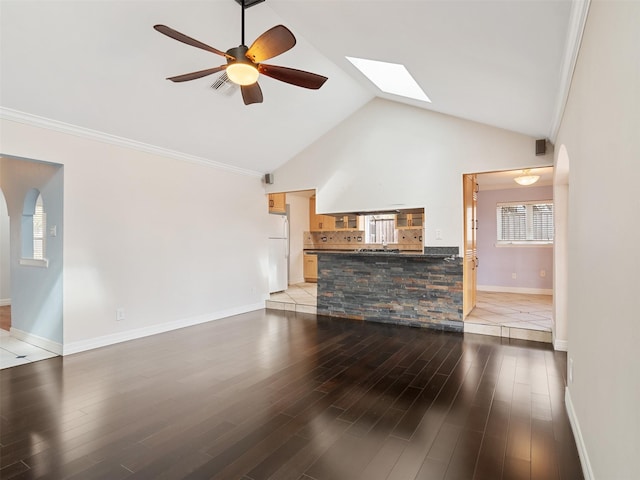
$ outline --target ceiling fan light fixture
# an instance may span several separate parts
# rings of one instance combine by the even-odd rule
[[[257,82],[259,75],[257,68],[250,64],[241,62],[236,62],[228,65],[226,69],[226,73],[229,79],[234,83],[243,86],[251,85]]]
[[[527,169],[522,172],[522,175],[514,178],[514,181],[520,185],[527,186],[531,185],[535,183],[539,180],[540,176],[538,175],[531,175],[529,169]]]

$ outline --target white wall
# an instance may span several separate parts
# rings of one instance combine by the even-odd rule
[[[10,289],[10,259],[9,248],[10,244],[9,239],[10,232],[8,211],[4,196],[0,189],[0,306],[5,305],[9,305],[11,296]],[[1,176],[0,178],[0,185],[1,183]]]
[[[289,277],[289,284],[294,284],[304,282],[303,261],[303,253],[304,243],[303,232],[309,230],[309,194],[301,192],[289,192],[286,197],[289,208],[290,234],[290,254]]]
[[[275,172],[275,183],[269,187],[270,191],[298,190],[317,187],[317,211],[321,213],[419,207],[425,207],[426,221],[426,245],[463,245],[462,174],[529,167],[553,164],[551,155],[535,157],[535,138],[382,99],[374,99]],[[435,229],[442,230],[442,240],[435,240]]]
[[[3,119],[1,133],[2,152],[20,157],[46,160],[64,165],[64,282],[63,305],[65,354],[263,307],[268,294],[267,273],[267,201],[260,177],[174,159],[89,138]],[[126,320],[116,321],[116,308],[125,308]]]
[[[579,447],[582,451],[588,479],[640,479],[640,375],[637,370],[640,363],[640,296],[638,240],[640,236],[638,183],[640,174],[640,2],[592,0],[568,101],[556,144],[560,148],[564,146],[569,159],[568,258],[568,356],[573,362],[573,380],[568,387],[567,403],[576,427]]]

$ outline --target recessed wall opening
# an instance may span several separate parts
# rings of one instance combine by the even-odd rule
[[[0,188],[0,330],[9,333],[11,326],[11,301],[10,268],[10,222],[7,205],[4,194]]]
[[[0,155],[0,168],[2,172],[0,185],[6,206],[8,218],[0,213],[0,239],[6,238],[5,230],[10,230],[9,242],[0,240],[0,252],[8,249],[8,259],[3,255],[0,277],[0,301],[9,298],[3,285],[10,281],[10,300],[10,310],[4,309],[5,322],[0,333],[4,336],[0,368],[12,367],[53,357],[63,352],[63,215],[63,200],[64,170],[62,165],[43,161]],[[2,248],[8,242],[10,247]]]
[[[552,219],[554,209],[553,166],[476,174],[477,188],[477,211],[475,229],[477,239],[476,286],[476,301],[465,320],[465,332],[486,334],[551,343],[553,326],[554,235]],[[524,186],[515,179],[524,175],[538,177],[533,183]],[[544,233],[544,239],[540,237],[540,232]]]

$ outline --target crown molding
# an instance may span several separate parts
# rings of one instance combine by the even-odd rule
[[[549,133],[549,138],[551,143],[555,143],[566,105],[580,48],[591,0],[578,0],[572,2],[568,29],[566,39],[565,52],[561,68],[561,75],[556,103],[556,108]]]
[[[152,145],[78,126],[0,106],[0,119],[12,121],[76,136],[136,150],[177,160],[216,168],[238,174],[256,177],[261,177],[263,173],[237,167],[212,160]]]

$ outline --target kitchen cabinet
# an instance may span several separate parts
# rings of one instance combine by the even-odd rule
[[[339,216],[335,217],[335,230],[358,230],[358,216],[354,214],[349,215]]]
[[[477,272],[478,262],[477,239],[477,230],[478,226],[477,215],[478,186],[476,175],[463,175],[463,182],[464,222],[464,250],[463,273],[463,319],[472,311],[476,304],[477,298]]]
[[[422,229],[424,224],[424,213],[398,213],[396,216],[396,229]]]
[[[277,213],[286,214],[286,193],[273,193],[268,196],[269,213]]]
[[[317,214],[316,211],[316,201],[315,197],[311,197],[309,201],[309,221],[310,225],[309,228],[311,232],[318,231],[328,231],[335,230],[336,226],[336,220],[333,216]]]
[[[317,254],[305,253],[304,256],[303,272],[304,278],[306,282],[317,282],[318,275],[318,271]]]

